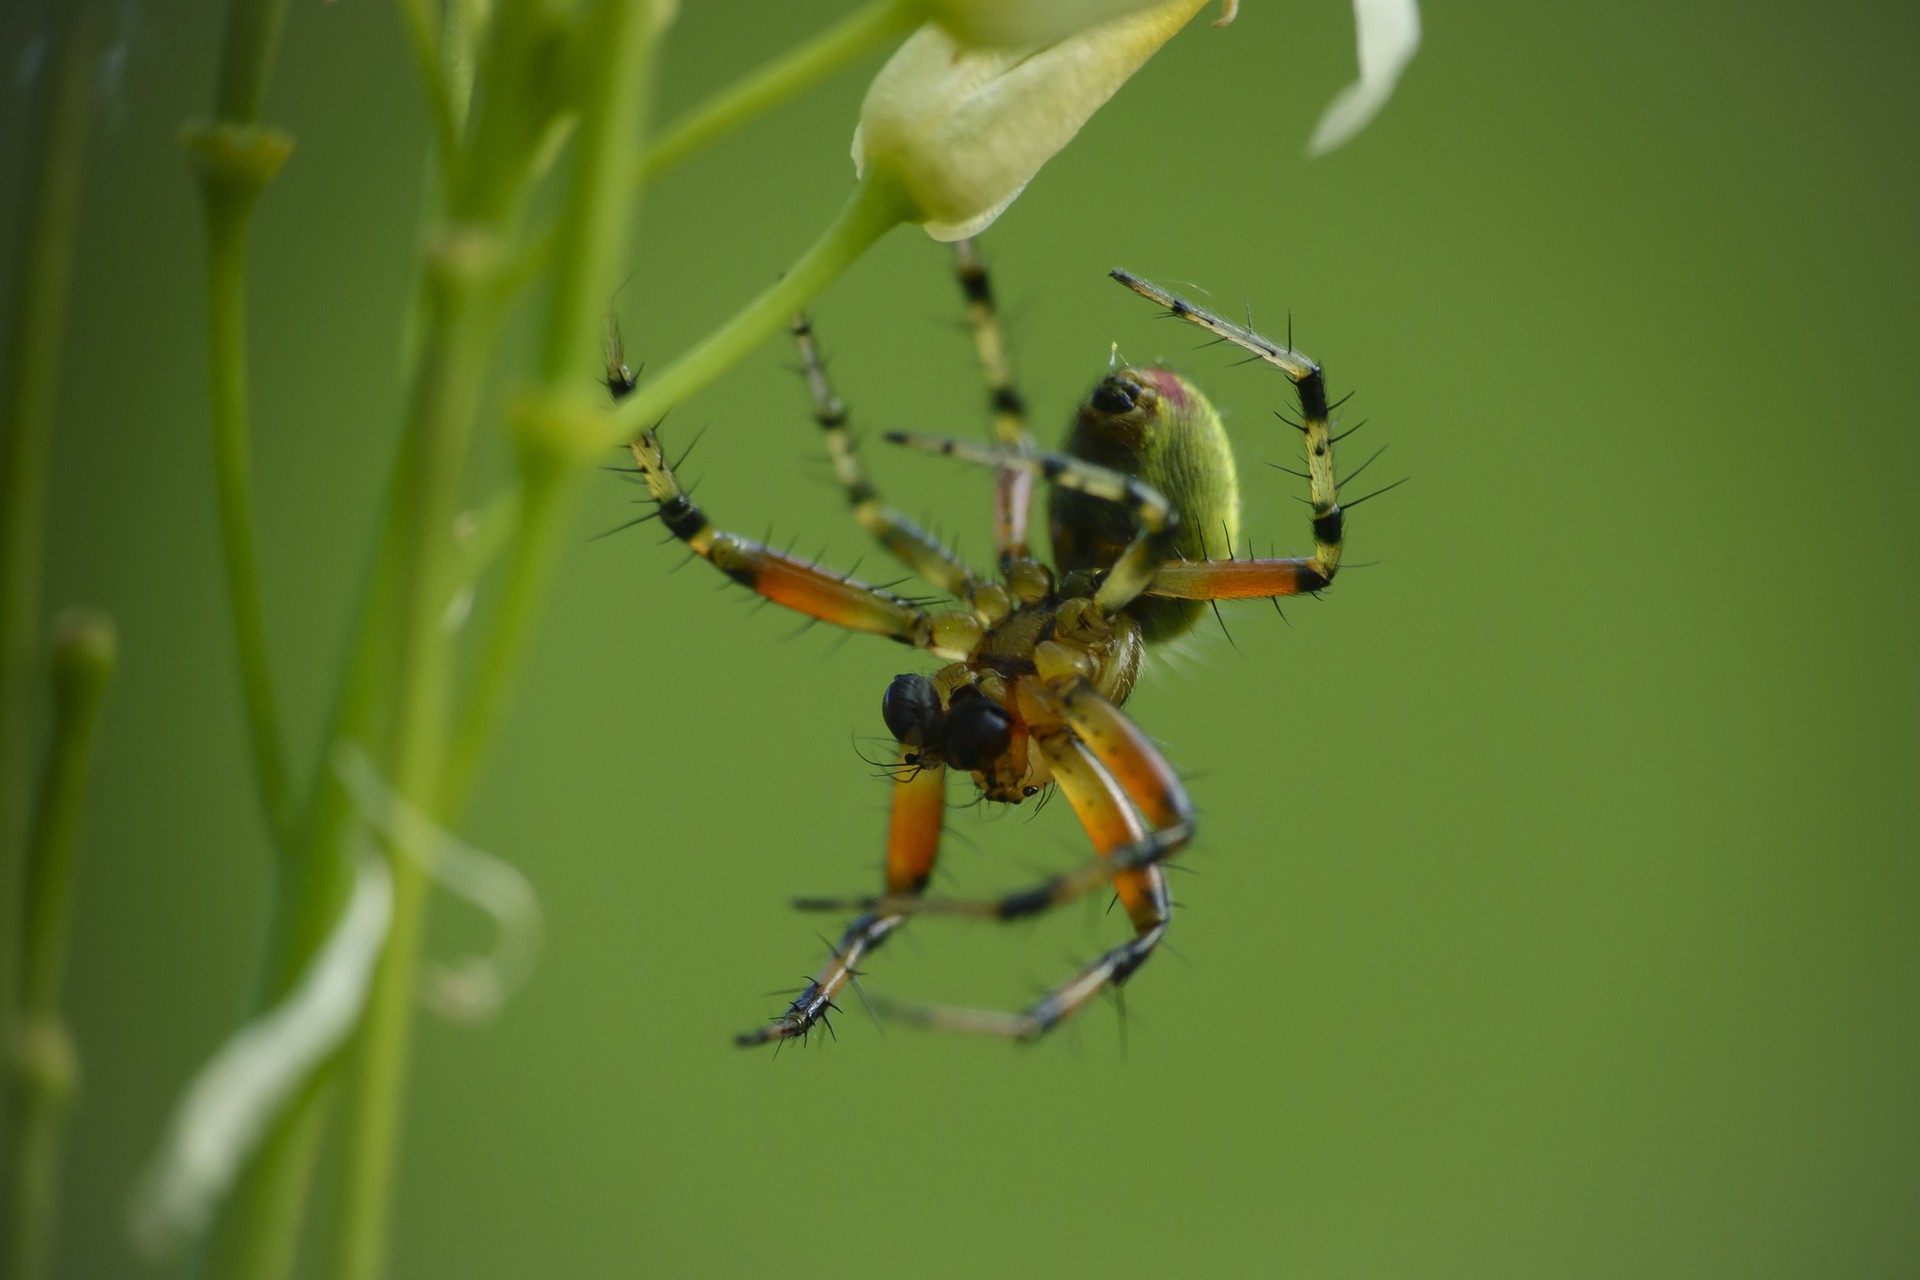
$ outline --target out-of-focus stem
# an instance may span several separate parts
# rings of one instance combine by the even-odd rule
[[[875,0],[832,27],[759,68],[663,128],[635,169],[636,180],[653,180],[712,143],[743,126],[919,24],[924,18],[922,7],[909,0]]]
[[[55,8],[50,57],[36,87],[31,112],[11,302],[0,388],[0,1079],[11,1077],[21,1045],[20,1005],[28,798],[39,688],[36,667],[42,629],[41,577],[54,415],[96,62],[104,30],[103,6],[93,0]],[[0,1105],[0,1168],[14,1168],[15,1117],[9,1105]]]
[[[384,757],[394,791],[434,817],[444,762],[449,666],[446,614],[455,561],[451,539],[465,472],[465,454],[491,347],[492,315],[477,277],[465,273],[458,244],[435,249],[427,300],[427,326],[404,454],[395,488],[390,552],[395,571],[390,609],[397,643],[389,687],[395,711]],[[339,1275],[362,1279],[382,1272],[420,940],[425,918],[427,880],[419,859],[401,855],[393,860],[394,896],[392,923],[363,1018],[356,1069],[345,1120]]]
[[[400,6],[414,55],[415,67],[427,97],[435,133],[435,154],[443,175],[457,154],[465,113],[465,95],[449,84],[437,30],[440,23],[431,0],[401,0]]]
[[[55,711],[52,742],[28,845],[23,1013],[18,1102],[20,1134],[8,1213],[12,1229],[11,1275],[17,1280],[41,1280],[51,1272],[61,1142],[68,1110],[77,1082],[77,1055],[59,1011],[70,929],[74,852],[101,702],[115,666],[116,644],[113,624],[104,616],[83,613],[63,620],[57,632],[51,666]]]
[[[216,119],[233,123],[255,123],[260,118],[265,92],[287,11],[287,0],[234,0],[229,6],[214,106]]]
[[[297,909],[297,895],[314,868],[296,864],[291,797],[272,699],[256,564],[247,444],[244,265],[247,222],[260,191],[285,159],[290,140],[258,125],[287,10],[286,0],[230,0],[210,123],[188,126],[184,139],[201,182],[209,233],[209,362],[216,483],[229,594],[260,797],[281,858],[274,886],[273,927],[256,997],[269,1000],[285,987],[276,952]],[[268,1280],[291,1273],[313,1152],[317,1147],[324,1090],[315,1088],[303,1095],[256,1156],[224,1210],[200,1267],[213,1275]]]
[[[403,588],[395,599],[406,621],[396,687],[405,694],[392,754],[394,791],[442,819],[456,811],[519,661],[547,578],[570,474],[591,455],[591,431],[545,434],[520,432],[523,489],[506,593],[492,641],[483,654],[478,696],[451,744],[446,738],[444,611],[455,561],[445,554],[421,565],[414,594]],[[598,300],[628,218],[632,199],[618,162],[633,151],[648,90],[654,20],[650,4],[605,0],[587,12],[576,38],[591,79],[579,89],[580,120],[568,193],[560,215],[552,305],[543,351],[543,402],[558,396],[599,316]],[[349,1280],[375,1280],[384,1273],[398,1137],[425,905],[425,882],[419,858],[396,859],[394,920],[368,1008],[344,1136],[341,1275]],[[437,492],[431,467],[411,479],[426,488],[417,503],[426,522],[418,532],[445,541],[459,491]],[[487,348],[459,343],[449,353],[456,375],[438,383],[443,398],[484,382]],[[423,386],[434,387],[434,348],[430,339]],[[462,333],[457,309],[440,314],[455,335]]]
[[[246,257],[250,219],[260,194],[283,164],[293,145],[284,134],[257,126],[216,123],[190,125],[182,135],[201,185],[208,232],[208,338],[211,434],[222,548],[240,676],[260,800],[275,848],[286,858],[293,842],[295,818],[267,648],[262,594],[258,568],[251,485],[246,334]]]

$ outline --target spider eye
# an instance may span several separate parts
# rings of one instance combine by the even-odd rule
[[[990,699],[981,697],[967,700],[950,710],[943,751],[949,764],[961,770],[970,771],[982,769],[1005,753],[1011,743],[1012,719],[1008,712]]]
[[[1117,416],[1135,409],[1139,388],[1129,381],[1118,376],[1110,376],[1102,381],[1094,390],[1090,398],[1091,407],[1103,413]]]
[[[900,743],[917,746],[926,745],[939,721],[941,714],[938,698],[931,681],[925,675],[903,674],[895,677],[883,697],[882,716],[889,730]]]

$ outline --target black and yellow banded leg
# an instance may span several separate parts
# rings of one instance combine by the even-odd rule
[[[1077,1012],[1101,992],[1124,983],[1147,960],[1164,936],[1172,912],[1163,869],[1144,851],[1162,849],[1169,853],[1188,837],[1185,829],[1150,834],[1117,782],[1102,769],[1091,750],[1062,725],[1034,729],[1033,739],[1094,845],[1107,862],[1097,878],[1110,883],[1134,925],[1136,936],[1108,951],[1026,1011],[1021,1013],[910,1004],[876,998],[873,1003],[890,1019],[924,1027],[1034,1040]]]
[[[1003,447],[1022,454],[1034,452],[1024,402],[1015,386],[1004,331],[1000,323],[988,274],[972,239],[956,242],[956,273],[967,307],[969,324],[986,385],[994,440]],[[1032,559],[1029,543],[1034,483],[1033,473],[1004,469],[998,473],[995,492],[994,537],[999,564],[1003,571],[1014,561]]]
[[[980,583],[971,569],[933,536],[884,503],[862,468],[852,435],[847,426],[847,410],[828,379],[808,317],[802,313],[794,319],[792,330],[809,390],[815,423],[822,429],[837,480],[858,523],[888,551],[921,578],[973,608]]]
[[[1253,354],[1257,358],[1280,369],[1294,383],[1300,400],[1301,420],[1296,425],[1303,435],[1307,463],[1315,554],[1301,563],[1310,572],[1298,581],[1318,583],[1300,589],[1312,592],[1328,584],[1337,572],[1342,548],[1343,520],[1337,496],[1332,426],[1323,370],[1310,357],[1201,308],[1123,270],[1115,269],[1109,274],[1131,290],[1160,304],[1173,316],[1201,328]],[[1187,594],[1183,591],[1151,590],[1151,594],[1193,599],[1232,598],[1227,595]],[[1284,582],[1286,561],[1276,561],[1270,581]],[[1226,573],[1220,581],[1245,585],[1249,578]],[[1197,577],[1173,576],[1190,590],[1196,590]],[[1284,591],[1247,591],[1242,596],[1290,594]]]
[[[690,500],[666,460],[655,431],[650,428],[628,445],[667,531],[732,579],[777,604],[845,629],[881,635],[954,661],[970,657],[984,632],[980,621],[965,612],[931,612],[901,597],[818,567],[739,536],[714,529],[704,512]]]
[[[1065,454],[1051,453],[1026,454],[956,439],[901,432],[887,432],[886,441],[988,466],[1026,471],[1057,487],[1084,493],[1122,505],[1131,512],[1141,530],[1102,579],[1092,599],[1109,618],[1146,591],[1160,565],[1168,560],[1174,547],[1179,513],[1161,493],[1140,479]]]
[[[937,858],[945,814],[945,769],[934,766],[916,769],[896,782],[891,811],[885,871],[886,893],[907,898],[920,892],[930,876]],[[839,1008],[835,999],[857,975],[861,960],[879,947],[906,919],[905,915],[869,912],[851,923],[835,946],[828,964],[812,977],[791,1004],[767,1026],[736,1036],[736,1043],[744,1048],[797,1037],[802,1038]],[[910,748],[901,748],[901,763],[909,764]]]

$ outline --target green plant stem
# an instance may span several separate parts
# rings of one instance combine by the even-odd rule
[[[446,613],[455,560],[451,533],[465,476],[465,456],[492,345],[493,317],[479,276],[462,268],[463,246],[452,244],[432,249],[425,343],[393,503],[394,535],[389,544],[395,572],[391,607],[396,645],[390,685],[395,709],[383,760],[394,791],[431,816],[442,817],[437,799],[444,762],[450,658]],[[393,860],[394,898],[392,923],[363,1016],[353,1088],[345,1118],[340,1275],[371,1278],[381,1273],[428,882],[418,859],[401,855]]]
[[[582,442],[590,431],[520,432],[523,488],[507,589],[493,643],[483,656],[478,695],[450,748],[445,739],[444,603],[452,587],[450,557],[422,571],[423,610],[403,588],[400,609],[415,611],[406,625],[397,687],[406,692],[393,754],[393,786],[431,815],[451,821],[491,732],[530,631],[558,539],[569,476],[589,457]],[[560,218],[555,279],[542,368],[550,399],[577,365],[584,335],[598,321],[597,301],[629,214],[631,198],[616,161],[633,152],[647,90],[653,19],[650,5],[604,0],[584,18],[574,40],[589,80],[579,88],[581,109],[568,194]],[[340,1274],[348,1280],[375,1280],[383,1274],[427,885],[418,857],[396,859],[393,925],[369,1001],[344,1136]],[[427,494],[424,536],[450,529],[457,492]],[[479,382],[487,350],[482,344],[466,352],[478,362],[466,371]],[[442,398],[452,398],[457,382],[441,385]],[[568,415],[558,410],[550,416],[564,425]],[[433,690],[430,703],[417,690]]]
[[[635,169],[635,180],[654,180],[694,154],[918,25],[925,18],[921,6],[910,0],[876,0],[786,54],[764,65],[662,129]]]
[[[23,1018],[19,1085],[20,1134],[9,1214],[13,1238],[10,1275],[17,1280],[40,1280],[51,1273],[61,1140],[77,1079],[77,1056],[59,1012],[70,930],[74,851],[102,700],[115,666],[115,635],[110,620],[90,613],[63,620],[58,629],[51,665],[55,710],[52,741],[28,847]]]
[[[414,55],[416,72],[422,83],[434,125],[434,152],[442,170],[442,180],[457,154],[464,121],[464,94],[456,97],[457,89],[449,84],[431,0],[401,0],[400,6]]]
[[[104,32],[103,5],[89,2],[56,8],[50,60],[34,90],[25,169],[0,401],[0,1080],[10,1081],[21,1045],[20,1008],[28,798],[39,688],[36,670],[42,623],[41,582],[54,414],[86,153],[94,67]],[[14,1115],[10,1103],[0,1103],[0,1167],[13,1168]]]
[[[286,14],[286,0],[230,0],[210,124],[190,127],[186,142],[199,165],[209,233],[209,361],[217,490],[221,509],[222,539],[242,682],[254,747],[257,784],[282,860],[274,885],[273,919],[254,999],[261,1004],[274,999],[293,979],[287,965],[274,959],[302,904],[333,905],[305,884],[316,877],[312,865],[296,865],[290,822],[291,802],[271,699],[264,643],[252,643],[248,634],[264,637],[253,549],[250,480],[247,467],[244,279],[245,217],[265,179],[224,194],[196,146],[196,134],[209,143],[223,128],[242,135],[259,121]],[[326,1090],[318,1086],[304,1092],[243,1174],[199,1263],[202,1271],[261,1280],[290,1273],[313,1151],[317,1149]],[[215,225],[227,219],[237,220],[237,231]],[[256,139],[275,136],[256,129]]]
[[[218,120],[236,124],[252,124],[260,119],[265,93],[286,16],[288,0],[234,0],[228,10],[228,19],[222,42],[222,56],[215,96],[214,113]]]
[[[460,813],[511,698],[542,605],[577,480],[577,474],[536,460],[523,465],[523,488],[515,507],[515,525],[510,543],[504,583],[495,618],[484,640],[473,682],[453,737],[443,792],[448,813]]]
[[[208,338],[211,433],[222,548],[235,643],[259,796],[274,846],[284,861],[294,842],[294,810],[271,673],[257,556],[250,465],[246,331],[246,258],[251,215],[264,188],[284,162],[292,146],[287,136],[254,125],[190,125],[183,135],[201,184],[208,236]]]
[[[781,279],[621,403],[601,444],[607,448],[622,445],[745,358],[760,343],[791,322],[792,317],[885,234],[907,218],[913,209],[902,192],[877,177],[859,185],[831,224]]]

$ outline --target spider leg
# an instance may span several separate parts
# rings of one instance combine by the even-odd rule
[[[1329,585],[1331,567],[1317,556],[1312,558],[1250,559],[1211,561],[1168,561],[1160,566],[1145,593],[1149,596],[1201,600],[1255,599],[1316,593]]]
[[[1000,324],[988,273],[971,238],[956,242],[956,275],[967,305],[968,319],[989,398],[994,440],[1003,448],[1022,455],[1034,452],[1024,402],[1014,384],[1004,333]],[[1030,560],[1029,534],[1034,484],[1032,472],[1002,468],[997,476],[994,513],[995,548],[1003,572],[1016,560]]]
[[[1129,507],[1142,529],[1101,580],[1092,599],[1110,618],[1148,589],[1159,567],[1168,561],[1174,547],[1179,514],[1163,494],[1140,479],[1063,453],[1026,454],[956,439],[890,431],[883,437],[890,442],[1005,470],[1016,469],[1037,476],[1058,487],[1084,493]]]
[[[937,857],[944,818],[946,770],[938,765],[919,769],[896,783],[891,812],[885,872],[886,893],[909,899],[927,883]],[[876,949],[907,919],[899,913],[869,912],[852,921],[834,947],[830,959],[785,1010],[768,1025],[736,1036],[736,1044],[747,1047],[798,1037],[803,1038],[834,1009],[834,999],[857,974],[860,961]],[[912,749],[901,747],[903,764]]]
[[[915,1025],[1026,1040],[1035,1040],[1084,1007],[1101,992],[1124,983],[1145,963],[1164,937],[1172,909],[1160,861],[1186,843],[1192,835],[1191,806],[1170,767],[1132,723],[1095,692],[1070,688],[1053,698],[1062,715],[1058,723],[1034,727],[1034,741],[1105,863],[1096,882],[1109,880],[1134,925],[1136,936],[1109,950],[1021,1014],[874,1000],[887,1016]],[[1142,816],[1170,824],[1150,833]]]
[[[828,571],[732,533],[717,531],[680,485],[664,455],[655,430],[650,428],[630,443],[630,450],[667,530],[728,577],[773,602],[828,623],[852,630],[882,635],[956,661],[971,655],[984,631],[980,622],[967,612],[932,612],[893,594]]]
[[[1148,826],[1143,835],[1113,847],[1099,846],[1100,858],[1029,888],[988,899],[964,899],[893,895],[873,897],[796,899],[793,905],[800,910],[864,911],[906,915],[941,915],[1005,921],[1028,918],[1110,885],[1127,872],[1153,867],[1173,857],[1190,842],[1194,829],[1192,806],[1182,783],[1162,754],[1124,713],[1079,676],[1069,678],[1058,691],[1037,689],[1033,681],[1022,689],[1058,717],[1050,727],[1034,729],[1036,735],[1061,732],[1061,726],[1097,761],[1105,776],[1096,781],[1113,784]],[[1090,786],[1097,780],[1068,778],[1062,785]],[[1080,773],[1075,756],[1067,756],[1070,775]]]
[[[1315,591],[1332,580],[1337,570],[1342,546],[1343,521],[1337,495],[1330,411],[1323,370],[1311,357],[1201,308],[1123,270],[1115,269],[1109,275],[1135,292],[1167,308],[1168,313],[1240,347],[1281,370],[1295,385],[1301,405],[1301,421],[1295,425],[1303,435],[1307,461],[1315,555],[1299,564],[1305,575],[1293,572],[1292,561],[1253,562],[1272,566],[1266,575],[1223,573],[1218,581],[1242,588],[1234,593],[1192,594],[1205,589],[1204,574],[1174,573],[1168,583],[1184,589],[1160,590],[1162,579],[1157,575],[1148,593],[1194,599],[1227,598],[1291,594],[1277,587],[1291,579],[1297,583],[1318,578],[1318,585],[1299,587],[1295,590]],[[1246,589],[1254,581],[1276,583],[1274,590]]]
[[[803,312],[793,320],[792,330],[811,396],[815,421],[823,431],[834,470],[857,522],[887,550],[920,577],[971,607],[979,582],[976,574],[955,554],[927,532],[884,503],[862,469],[855,444],[847,425],[846,404],[835,394],[820,357],[809,319]]]

